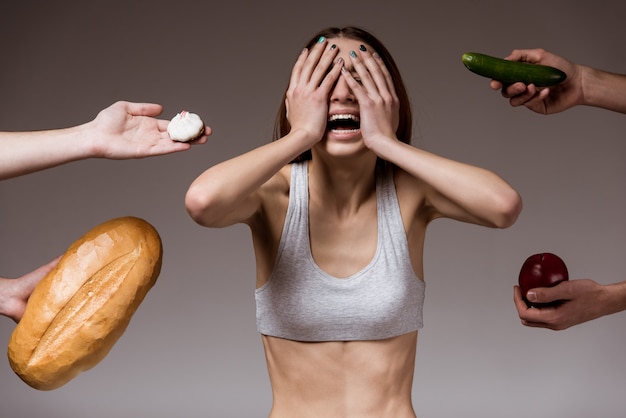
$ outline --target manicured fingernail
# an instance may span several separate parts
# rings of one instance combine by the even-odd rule
[[[344,61],[343,58],[339,57],[337,60],[337,65],[339,65],[343,66]]]
[[[528,291],[526,297],[529,301],[536,301],[537,299],[537,297],[536,292],[532,291]]]
[[[378,53],[374,52],[373,51],[372,55],[374,58],[379,59],[381,58]]]
[[[326,39],[324,36],[320,36],[317,42],[319,43],[323,43]]]
[[[356,52],[354,51],[350,51],[350,55],[352,58],[356,58],[357,56]]]
[[[366,47],[364,45],[360,45],[359,48],[360,50],[364,52],[367,51]]]
[[[332,50],[336,49],[337,45],[336,47],[336,44],[332,44],[330,48],[330,50]]]

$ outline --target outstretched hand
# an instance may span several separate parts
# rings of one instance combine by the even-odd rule
[[[564,281],[553,287],[547,288],[538,288],[529,290],[527,297],[532,303],[547,303],[559,301],[555,306],[542,307],[538,308],[529,307],[523,299],[519,286],[514,287],[514,302],[523,325],[531,327],[538,327],[556,330],[563,330],[575,325],[583,323],[621,310],[611,301],[607,286],[603,286],[590,279],[574,280]]]
[[[123,101],[119,101],[98,113],[97,118],[85,125],[90,129],[92,142],[94,149],[94,154],[99,157],[113,159],[123,159],[140,158],[165,154],[187,150],[194,144],[205,143],[211,132],[210,126],[205,127],[205,135],[190,143],[172,141],[167,132],[168,120],[156,119],[163,111],[162,105],[148,103],[135,103]]]
[[[493,90],[501,90],[502,96],[508,99],[512,107],[525,106],[532,111],[543,114],[551,114],[560,112],[582,103],[582,75],[578,66],[562,57],[541,49],[532,49],[530,50],[514,50],[504,59],[550,66],[557,68],[566,73],[567,77],[565,81],[555,86],[539,88],[532,84],[526,85],[520,82],[509,85],[504,85],[499,81],[493,80],[489,83]]]

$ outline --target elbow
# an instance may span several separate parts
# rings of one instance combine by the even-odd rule
[[[198,189],[200,188],[193,185],[189,187],[185,196],[185,207],[187,212],[195,223],[205,226],[209,226],[211,224],[207,220],[207,214],[211,204],[210,195],[204,191]]]
[[[497,218],[494,223],[494,227],[504,229],[513,225],[517,220],[523,208],[522,197],[514,190],[511,191],[500,196],[499,202],[497,204],[499,209]]]
[[[185,208],[192,219],[198,224],[205,227],[218,228],[225,227],[237,222],[238,213],[234,209],[236,200],[227,191],[228,186],[220,182],[205,182],[201,183],[192,183],[185,195]]]

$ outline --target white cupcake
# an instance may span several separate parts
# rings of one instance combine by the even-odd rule
[[[177,114],[170,122],[167,129],[169,135],[172,140],[182,142],[186,142],[194,140],[202,136],[205,131],[205,124],[198,115],[187,111],[183,111]]]

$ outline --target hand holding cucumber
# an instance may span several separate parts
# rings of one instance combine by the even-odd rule
[[[462,55],[462,60],[465,66],[471,71],[479,75],[493,79],[505,84],[510,84],[521,82],[527,85],[532,84],[539,87],[551,86],[563,82],[567,77],[564,72],[554,67],[516,60],[508,59],[502,59],[483,54],[470,52]]]
[[[496,80],[492,80],[490,84],[492,89],[501,91],[503,97],[507,98],[513,107],[524,106],[538,113],[545,114],[554,114],[568,109],[577,105],[583,104],[582,75],[582,67],[562,57],[542,49],[534,49],[526,50],[518,49],[513,51],[504,59],[549,66],[557,68],[567,74],[566,80],[557,85],[543,88],[533,85],[525,85],[521,83],[506,85]]]
[[[530,84],[521,79],[516,82],[499,79],[493,76],[490,85],[492,89],[501,91],[503,97],[507,98],[513,107],[524,106],[538,113],[545,114],[551,114],[563,111],[576,105],[583,104],[583,98],[581,80],[583,68],[557,55],[541,49],[521,50],[512,50],[510,55],[503,59],[513,65],[521,65],[528,66],[544,76],[552,74],[548,78],[552,77],[556,80],[559,73],[565,74],[565,79],[556,84],[549,86],[544,83]]]

